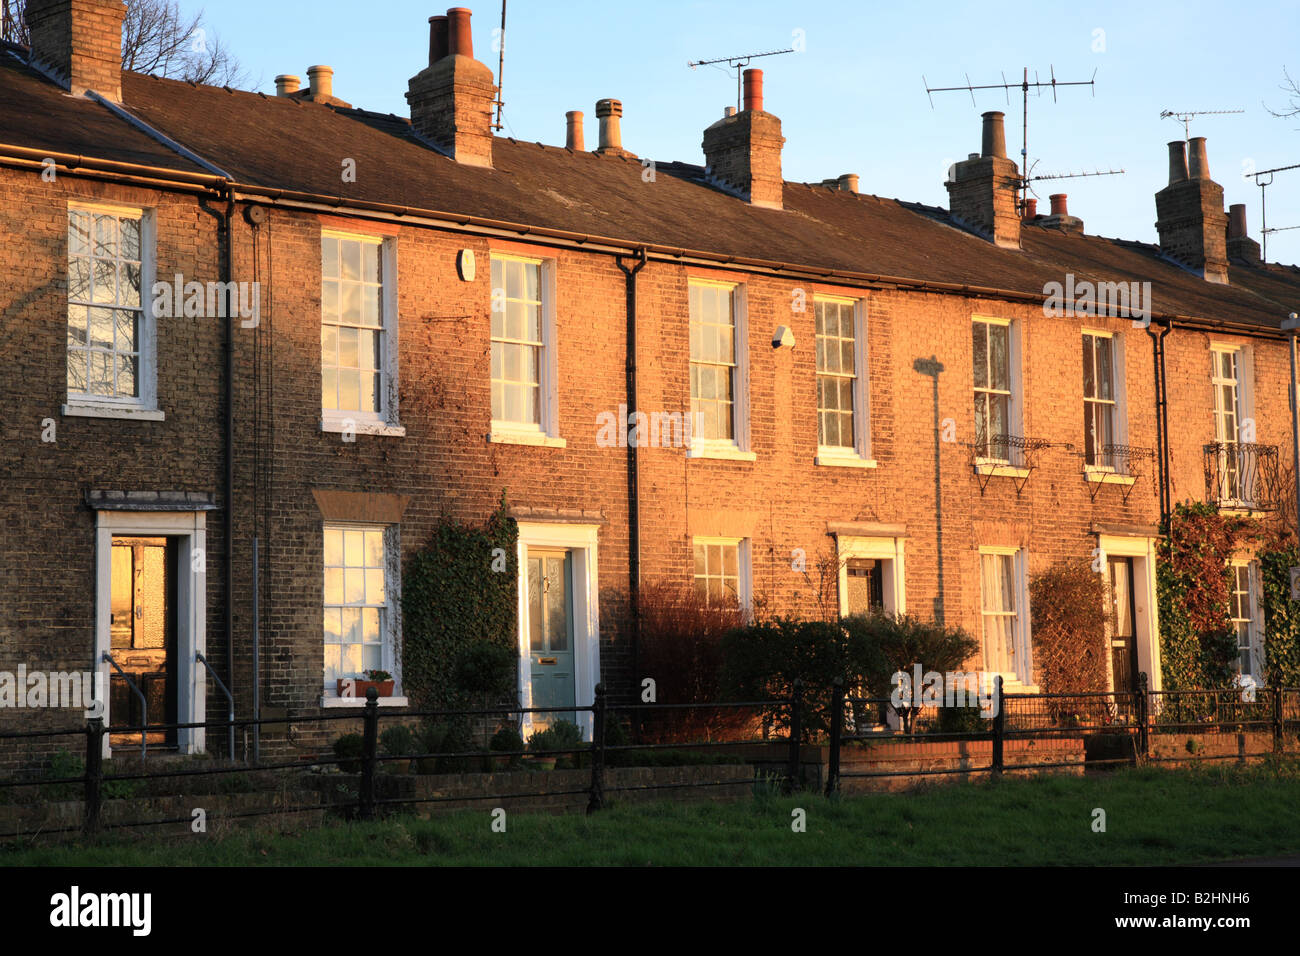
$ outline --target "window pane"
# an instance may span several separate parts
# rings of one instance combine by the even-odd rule
[[[989,340],[990,386],[1002,390],[1009,390],[1009,380],[1008,326],[990,325],[988,329]]]
[[[336,238],[328,236],[322,236],[322,276],[334,278],[339,275],[339,242]]]
[[[972,327],[973,331],[973,364],[974,380],[976,388],[983,388],[989,386],[988,367],[988,337],[987,332],[988,324],[980,322],[975,322]]]
[[[1083,344],[1082,350],[1083,356],[1083,393],[1085,397],[1093,398],[1097,396],[1094,357],[1095,357],[1094,336],[1085,335],[1082,340]]]

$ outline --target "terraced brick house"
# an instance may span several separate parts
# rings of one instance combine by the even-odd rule
[[[519,699],[588,703],[598,680],[626,699],[638,684],[635,597],[653,581],[696,587],[704,597],[793,615],[881,608],[959,623],[982,640],[975,668],[1004,674],[1009,689],[1037,686],[1027,582],[1056,560],[1103,555],[1113,600],[1110,682],[1124,688],[1142,671],[1161,687],[1154,555],[1162,512],[1188,498],[1250,513],[1268,506],[1259,463],[1291,459],[1287,342],[1279,323],[1300,305],[1300,272],[1261,262],[1238,206],[1228,216],[1201,138],[1171,144],[1171,179],[1155,193],[1160,245],[1094,237],[1056,196],[1050,216],[1017,207],[1017,167],[1006,155],[1001,113],[984,114],[981,149],[952,169],[949,210],[859,193],[856,175],[807,184],[783,180],[781,120],[764,109],[760,72],[747,70],[745,104],[702,129],[703,162],[645,162],[614,98],[597,102],[598,144],[586,150],[580,112],[569,113],[565,146],[521,142],[492,135],[493,74],[474,57],[467,9],[432,18],[429,62],[408,64],[410,118],[372,113],[341,100],[328,66],[278,78],[275,96],[124,73],[118,64],[122,4],[113,0],[29,0],[32,46],[0,48],[0,401],[0,671],[94,669],[111,685],[110,722],[134,706],[116,667],[152,690],[155,716],[195,722],[225,712],[224,683],[240,716],[293,717],[361,703],[337,694],[337,680],[382,667],[402,687],[401,569],[443,516],[482,522],[505,494],[519,526]],[[1053,284],[1150,284],[1149,323],[1120,314],[1049,314]],[[1257,569],[1245,553],[1233,578],[1243,671],[1262,668]],[[3,727],[66,725],[67,712],[4,709]],[[311,735],[293,723],[262,734],[264,753],[291,752]],[[225,748],[221,733],[183,730],[167,743],[186,753]],[[656,437],[604,441],[609,419]]]

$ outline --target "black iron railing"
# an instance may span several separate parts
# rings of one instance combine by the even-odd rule
[[[1274,445],[1230,442],[1215,442],[1204,445],[1203,450],[1207,500],[1218,508],[1263,511],[1275,510],[1278,503],[1278,447]]]

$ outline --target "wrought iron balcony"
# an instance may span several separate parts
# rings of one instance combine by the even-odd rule
[[[1235,510],[1272,511],[1277,507],[1278,473],[1278,446],[1251,443],[1216,442],[1204,445],[1204,466],[1207,500],[1221,509]]]
[[[1083,454],[1085,472],[1090,479],[1089,489],[1091,497],[1095,501],[1099,491],[1108,481],[1119,485],[1125,505],[1140,478],[1151,475],[1153,492],[1158,495],[1154,464],[1156,453],[1152,448],[1121,444],[1105,444],[1095,451]]]
[[[1050,440],[1003,434],[995,434],[971,444],[971,463],[983,495],[992,476],[1002,474],[1015,480],[1017,493],[1021,492],[1031,473],[1038,465],[1039,452],[1054,446]]]

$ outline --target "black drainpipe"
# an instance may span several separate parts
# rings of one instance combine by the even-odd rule
[[[629,529],[629,599],[632,629],[632,686],[634,694],[639,682],[639,648],[641,633],[641,618],[639,602],[640,578],[639,539],[639,506],[637,452],[636,444],[630,441],[627,446]],[[637,411],[636,359],[637,289],[637,275],[647,262],[647,252],[643,246],[636,258],[636,265],[629,269],[623,262],[623,257],[617,257],[616,262],[626,277],[627,329],[626,390],[629,413]]]
[[[225,419],[223,441],[224,475],[223,504],[225,516],[223,533],[225,589],[224,614],[224,629],[227,646],[228,687],[232,696],[236,692],[233,611],[233,544],[234,418],[233,395],[234,359],[233,324],[237,306],[231,285],[233,270],[233,238],[232,221],[235,207],[231,186],[227,183],[222,187],[226,197],[226,205],[223,211],[210,210],[204,201],[200,203],[200,208],[218,219],[220,256],[219,268],[221,281],[227,297],[223,344],[224,362],[223,378]]]
[[[1168,410],[1164,340],[1172,331],[1173,321],[1169,318],[1158,335],[1148,326],[1146,330],[1152,341],[1156,392],[1157,462],[1159,482],[1160,509],[1162,525],[1166,522],[1171,510],[1172,491],[1169,485]]]

